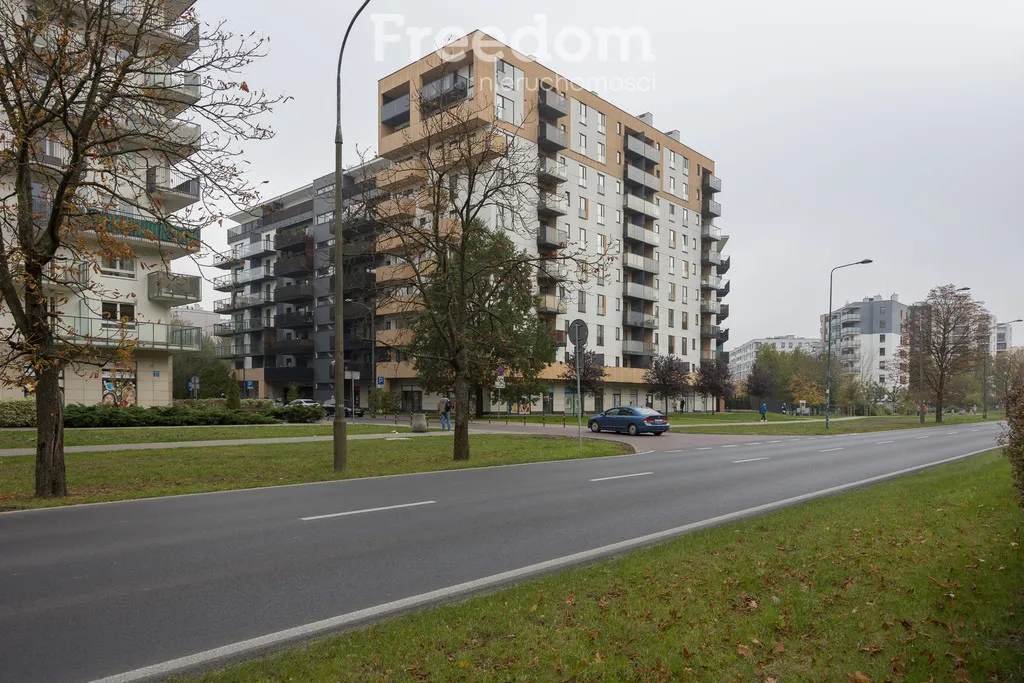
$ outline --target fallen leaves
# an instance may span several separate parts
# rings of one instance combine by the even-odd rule
[[[750,657],[754,655],[751,649],[745,645],[741,644],[737,644],[737,652],[741,655],[745,657]]]
[[[859,671],[853,672],[855,673],[848,674],[848,679],[850,683],[871,683],[871,679],[866,675]]]

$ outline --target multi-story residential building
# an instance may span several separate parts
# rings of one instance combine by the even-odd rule
[[[1012,323],[998,323],[996,326],[996,332],[995,353],[1001,353],[1012,348]]]
[[[231,272],[214,280],[214,289],[232,295],[214,302],[214,311],[230,315],[232,320],[216,325],[214,333],[230,341],[216,351],[218,356],[231,361],[248,394],[265,398],[284,398],[288,388],[294,387],[300,396],[322,401],[334,396],[334,373],[333,355],[335,338],[334,281],[335,222],[334,217],[334,174],[329,174],[232,217],[240,226],[228,230],[229,251],[216,257],[213,265]],[[351,216],[345,223],[345,318],[342,332],[345,339],[346,370],[358,373],[360,379],[346,390],[346,395],[354,394],[358,405],[364,405],[374,376],[371,361],[374,351],[370,326],[374,311],[371,298],[374,280],[375,239],[369,222]],[[374,178],[382,160],[348,170],[344,177],[344,195],[361,203],[377,194]]]
[[[54,293],[50,300],[60,313],[59,334],[76,346],[97,348],[96,355],[65,367],[60,380],[65,404],[116,402],[149,406],[171,403],[173,353],[200,350],[200,328],[172,323],[173,307],[201,301],[201,277],[173,272],[164,264],[200,250],[199,232],[156,218],[182,209],[200,200],[200,180],[182,173],[175,165],[199,151],[201,127],[177,118],[200,99],[200,83],[154,72],[141,86],[167,90],[167,105],[157,113],[151,103],[148,112],[106,123],[117,138],[117,150],[105,159],[106,166],[94,167],[87,160],[78,172],[93,176],[95,186],[86,187],[75,200],[88,215],[66,219],[77,222],[75,240],[80,233],[84,245],[60,250],[46,272],[43,286]],[[142,40],[149,41],[142,49],[162,50],[175,65],[198,50],[198,30],[194,20],[183,15],[195,0],[182,0],[166,4],[167,15],[150,21],[169,30],[147,30]],[[61,125],[55,123],[32,158],[34,209],[40,215],[50,214],[51,185],[66,172],[71,156]],[[100,253],[100,225],[107,225],[105,241],[124,240],[133,255],[90,263],[79,254]],[[97,368],[116,349],[131,346],[130,361],[111,362]],[[139,21],[130,2],[106,10],[120,13],[126,23]],[[0,399],[30,394],[27,388],[0,385]],[[0,313],[0,327],[14,327],[5,306]],[[10,185],[11,177],[0,178],[0,185]],[[117,170],[110,168],[115,157],[119,160]],[[160,121],[145,118],[160,115]]]
[[[848,304],[832,312],[823,332],[823,343],[828,337],[828,324],[832,325],[832,353],[842,372],[863,382],[892,386],[894,374],[898,369],[895,359],[901,348],[903,329],[909,310],[908,306],[898,301],[898,295],[894,294],[887,300],[879,295]]]
[[[757,358],[758,350],[764,346],[771,346],[783,353],[789,353],[799,350],[813,356],[819,355],[825,348],[825,343],[818,339],[799,337],[792,335],[786,335],[753,339],[729,351],[729,362],[730,376],[734,382],[745,381],[749,375]]]
[[[718,358],[729,333],[721,324],[730,312],[723,300],[731,286],[724,276],[732,262],[722,252],[728,238],[713,221],[722,214],[716,195],[722,188],[712,160],[682,143],[680,132],[655,129],[652,114],[632,115],[512,49],[476,32],[446,47],[443,64],[436,56],[426,57],[378,81],[379,155],[394,163],[408,158],[424,142],[427,121],[441,109],[467,103],[476,124],[519,137],[515,144],[536,154],[538,194],[535,207],[526,218],[536,237],[520,244],[536,257],[557,257],[568,243],[590,255],[611,254],[614,259],[607,271],[591,277],[574,290],[557,264],[537,270],[538,315],[548,318],[561,345],[555,361],[565,360],[565,333],[571,320],[581,317],[590,327],[589,348],[597,351],[607,369],[605,394],[586,401],[585,410],[650,400],[642,376],[656,354],[674,354],[694,364]],[[394,361],[377,366],[388,390],[401,394],[406,407],[432,407],[436,399],[424,396],[413,364]],[[561,367],[558,361],[541,374],[550,387],[535,409],[562,411],[573,403],[573,389],[560,379]],[[410,221],[429,215],[429,208],[411,207]],[[377,313],[385,324],[401,314]],[[400,264],[398,255],[385,255],[385,263]],[[482,216],[492,225],[499,225],[498,216]]]

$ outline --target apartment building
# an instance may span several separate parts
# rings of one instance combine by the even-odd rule
[[[335,346],[334,271],[335,220],[334,211],[335,180],[333,172],[231,217],[240,226],[228,230],[229,252],[215,256],[214,266],[231,272],[214,279],[214,289],[230,295],[214,302],[214,310],[231,318],[215,326],[214,333],[226,342],[216,349],[217,356],[231,362],[248,395],[264,398],[283,398],[291,387],[302,397],[323,401],[334,397],[335,377],[333,355]],[[346,297],[343,326],[346,371],[357,373],[360,378],[346,388],[346,395],[354,395],[357,405],[365,406],[373,378],[372,294],[375,262],[375,239],[370,222],[353,215],[344,221],[345,249],[344,282]],[[359,205],[377,195],[374,176],[384,162],[380,160],[349,170],[344,176],[343,196]]]
[[[604,395],[586,399],[585,410],[597,410],[617,404],[641,404],[651,400],[642,377],[656,354],[672,354],[696,365],[721,356],[729,332],[721,323],[727,318],[730,258],[722,253],[729,238],[715,223],[722,210],[716,197],[723,187],[712,160],[683,144],[679,130],[659,131],[650,112],[635,116],[508,47],[476,32],[444,48],[446,59],[430,55],[378,81],[379,155],[395,164],[411,158],[427,134],[426,120],[445,108],[467,104],[478,127],[517,137],[516,146],[527,146],[536,163],[537,196],[526,217],[536,238],[520,244],[536,257],[551,257],[551,264],[537,269],[538,315],[550,320],[552,330],[561,347],[554,363],[541,374],[548,384],[546,396],[529,410],[561,411],[573,406],[574,389],[559,379],[565,358],[565,336],[570,320],[582,318],[590,329],[589,348],[598,352],[607,370]],[[378,364],[378,374],[385,378],[385,389],[401,394],[405,406],[433,408],[437,397],[425,396],[412,363],[396,361]],[[567,286],[564,265],[556,259],[570,246],[592,255],[611,254],[610,267],[586,278],[582,286]],[[378,311],[378,320],[401,328],[401,313]],[[409,220],[423,220],[431,208],[409,205]],[[385,253],[383,263],[399,267],[402,257]],[[501,225],[498,215],[483,216],[492,225]]]
[[[995,353],[1001,353],[1013,347],[1012,340],[1012,323],[998,323],[995,327],[996,338],[995,349]]]
[[[832,328],[833,359],[838,361],[841,372],[863,382],[889,385],[893,384],[893,375],[898,369],[894,359],[900,351],[904,324],[909,314],[909,307],[899,301],[894,293],[889,299],[878,295],[848,304],[832,312],[824,327],[822,343],[826,343],[829,324]],[[900,384],[906,384],[905,380],[899,379]]]
[[[201,277],[174,273],[165,263],[199,251],[199,232],[156,217],[178,211],[200,200],[200,181],[175,167],[199,150],[201,127],[177,118],[201,98],[199,81],[153,72],[141,86],[163,92],[168,104],[158,113],[150,111],[119,119],[112,113],[107,132],[117,139],[117,156],[127,170],[86,162],[78,170],[96,185],[85,184],[73,203],[85,214],[65,219],[75,234],[67,240],[77,249],[61,249],[44,274],[44,287],[60,316],[59,332],[70,344],[97,349],[95,355],[64,369],[60,382],[66,404],[120,403],[148,406],[169,404],[172,398],[173,353],[200,350],[201,330],[196,326],[172,324],[173,307],[201,301]],[[54,123],[30,160],[34,209],[39,216],[49,216],[53,185],[67,173],[71,158],[65,130]],[[182,16],[195,0],[179,0],[165,4],[166,17],[152,19],[165,30],[148,30],[143,49],[164,53],[172,67],[198,50],[198,34],[195,22]],[[112,235],[129,246],[133,255],[95,263],[79,255],[99,252],[101,225],[118,224],[104,239],[109,243]],[[127,3],[108,8],[128,24],[138,21],[137,8]],[[132,345],[130,362],[104,363],[112,350]],[[29,396],[28,385],[0,386],[1,398]],[[14,327],[5,306],[0,313],[0,327]],[[0,178],[0,185],[9,189],[13,177]],[[33,370],[25,367],[22,377],[29,380]],[[117,200],[106,194],[116,185]],[[169,136],[156,139],[156,131],[166,132]],[[74,241],[81,237],[83,249]],[[160,115],[160,122],[148,117]]]
[[[817,356],[824,351],[825,343],[818,339],[799,337],[792,335],[786,335],[753,339],[729,351],[729,366],[731,379],[736,382],[745,381],[749,375],[757,358],[758,351],[765,346],[772,346],[781,353],[790,353],[799,350],[813,356]]]

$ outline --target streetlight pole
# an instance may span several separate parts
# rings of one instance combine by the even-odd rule
[[[344,350],[343,329],[344,321],[343,248],[342,212],[343,208],[343,165],[342,158],[343,144],[342,121],[342,63],[345,47],[354,23],[371,0],[364,0],[350,21],[344,35],[338,57],[336,80],[335,178],[334,197],[335,266],[334,270],[336,279],[334,296],[335,318],[334,330],[335,342],[334,363],[335,412],[333,426],[333,465],[335,471],[345,471],[347,464],[347,427],[344,414],[345,393],[344,388]]]
[[[873,262],[872,259],[863,259],[863,260],[837,266],[831,269],[830,276],[829,295],[828,318],[828,333],[826,367],[826,397],[825,422],[826,432],[830,429],[830,395],[831,381],[830,364],[832,344],[832,311],[833,289],[833,277],[836,270],[857,265],[869,264]]]

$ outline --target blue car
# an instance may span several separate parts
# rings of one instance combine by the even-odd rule
[[[659,436],[670,429],[668,419],[661,413],[648,407],[622,406],[609,409],[590,418],[587,425],[593,432],[598,433],[602,431],[626,432],[632,435],[649,432]]]

